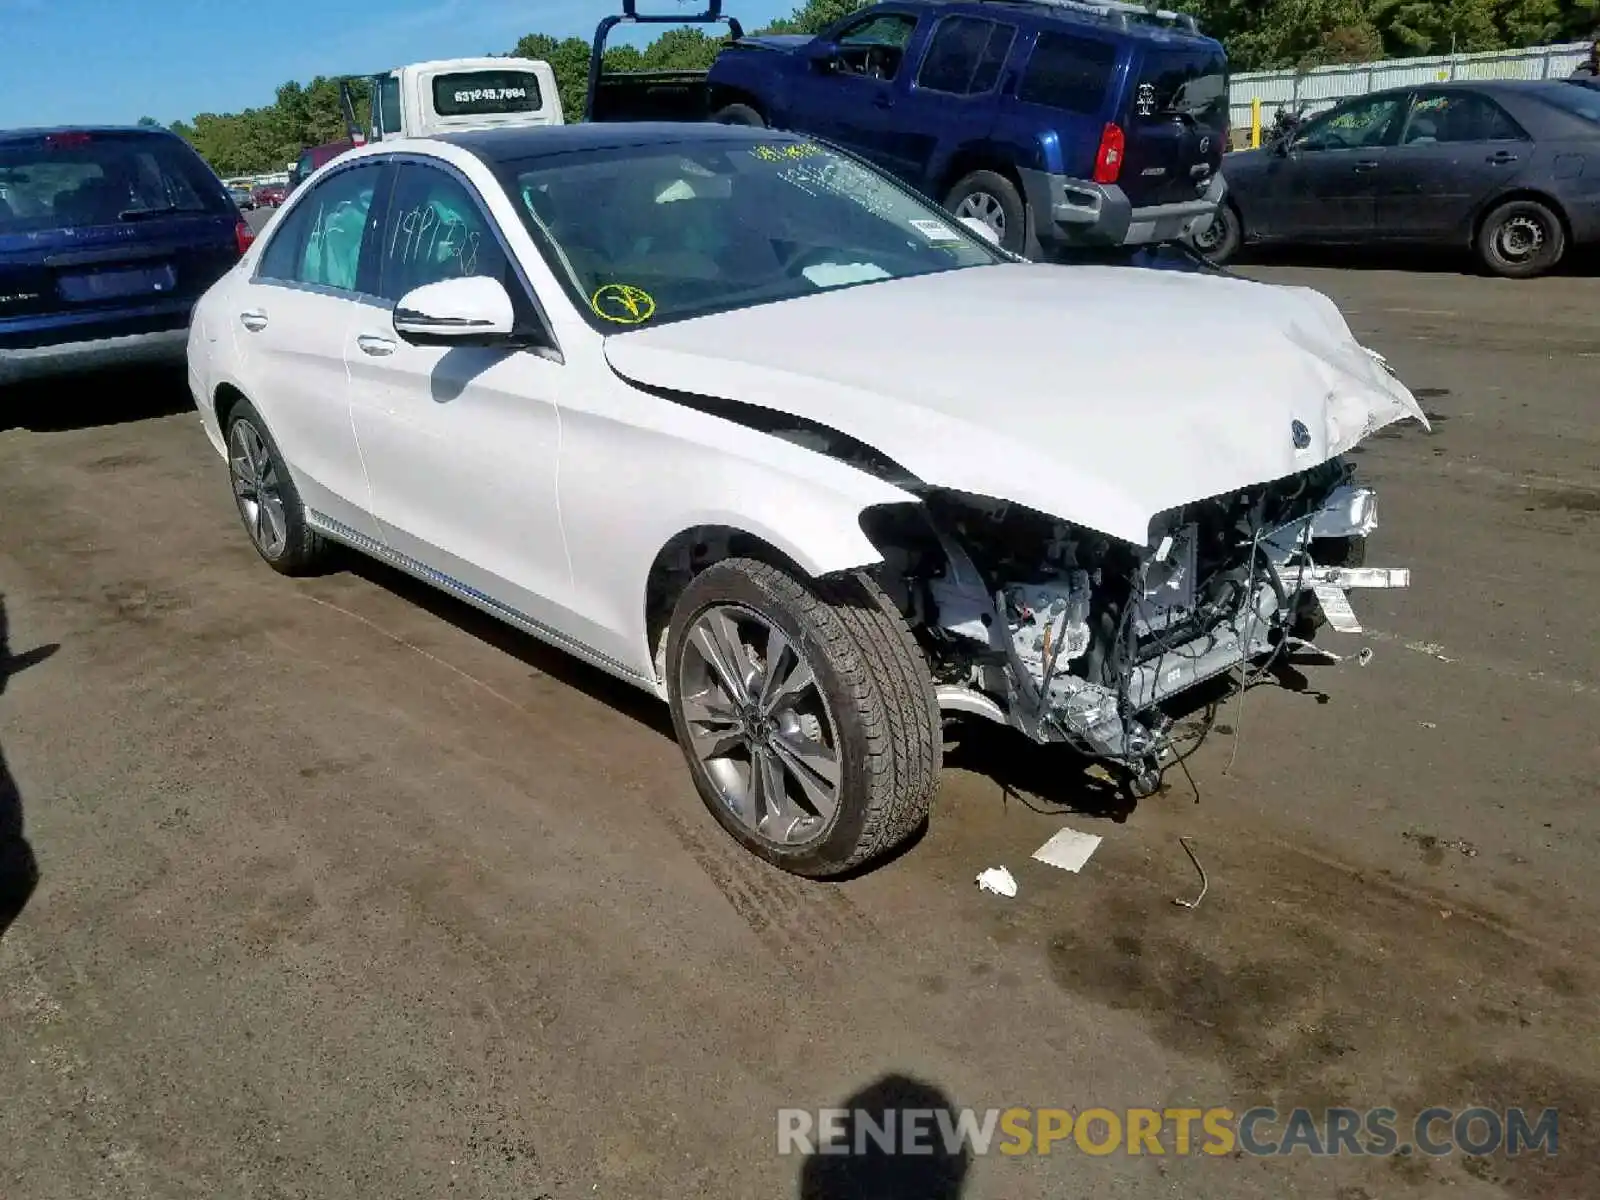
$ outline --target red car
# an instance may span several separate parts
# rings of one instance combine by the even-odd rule
[[[289,173],[289,183],[287,191],[292,192],[307,177],[326,163],[353,148],[360,143],[350,139],[344,139],[305,149]]]
[[[276,207],[282,204],[287,197],[287,187],[279,184],[258,185],[252,189],[251,196],[255,207]]]

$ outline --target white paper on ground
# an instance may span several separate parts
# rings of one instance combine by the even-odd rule
[[[1019,888],[1016,881],[1005,867],[988,868],[976,877],[976,883],[983,890],[1007,897],[1015,897]]]
[[[1064,826],[1032,855],[1033,859],[1078,874],[1103,840],[1100,836],[1082,833]]]

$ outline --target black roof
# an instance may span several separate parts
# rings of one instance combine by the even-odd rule
[[[0,129],[0,141],[31,140],[48,136],[67,134],[87,134],[91,136],[118,135],[146,135],[173,138],[179,136],[164,127],[129,125],[76,125],[74,126],[28,127]]]
[[[760,128],[705,122],[586,122],[560,125],[511,127],[435,135],[432,139],[455,145],[487,161],[516,161],[583,151],[678,145],[749,145],[757,143],[790,143],[805,140],[791,133]]]

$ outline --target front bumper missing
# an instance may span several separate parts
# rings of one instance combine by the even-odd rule
[[[1039,742],[1064,741],[1098,757],[1131,764],[1160,752],[1159,724],[1143,718],[1159,705],[1244,663],[1275,652],[1307,593],[1315,597],[1332,629],[1346,633],[1363,632],[1346,595],[1352,590],[1409,588],[1410,569],[1326,566],[1306,561],[1305,549],[1315,538],[1365,538],[1376,526],[1376,499],[1368,489],[1340,488],[1320,511],[1272,532],[1261,544],[1277,573],[1277,587],[1265,577],[1256,588],[1250,605],[1232,617],[1132,668],[1120,693],[1074,676],[1053,677],[1042,720],[1019,725]]]

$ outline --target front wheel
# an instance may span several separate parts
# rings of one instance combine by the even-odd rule
[[[937,777],[941,745],[937,706],[924,661],[898,613],[866,577],[811,586],[770,565],[750,559],[729,559],[708,568],[694,579],[676,604],[667,645],[668,694],[675,730],[700,797],[723,828],[751,852],[791,873],[820,878],[836,876],[886,855],[918,829],[926,817]]]
[[[1558,216],[1545,204],[1532,200],[1513,200],[1492,211],[1484,221],[1479,234],[1477,248],[1480,259],[1491,273],[1508,278],[1527,279],[1546,273],[1558,264],[1565,252],[1565,231]]]
[[[953,187],[946,197],[943,206],[957,218],[977,218],[992,230],[1002,248],[1015,254],[1023,254],[1027,241],[1027,209],[1022,194],[1010,180],[996,172],[980,170],[968,174]]]
[[[1243,240],[1242,220],[1231,204],[1224,202],[1220,206],[1205,230],[1190,237],[1191,247],[1214,265],[1225,265],[1237,255]]]

